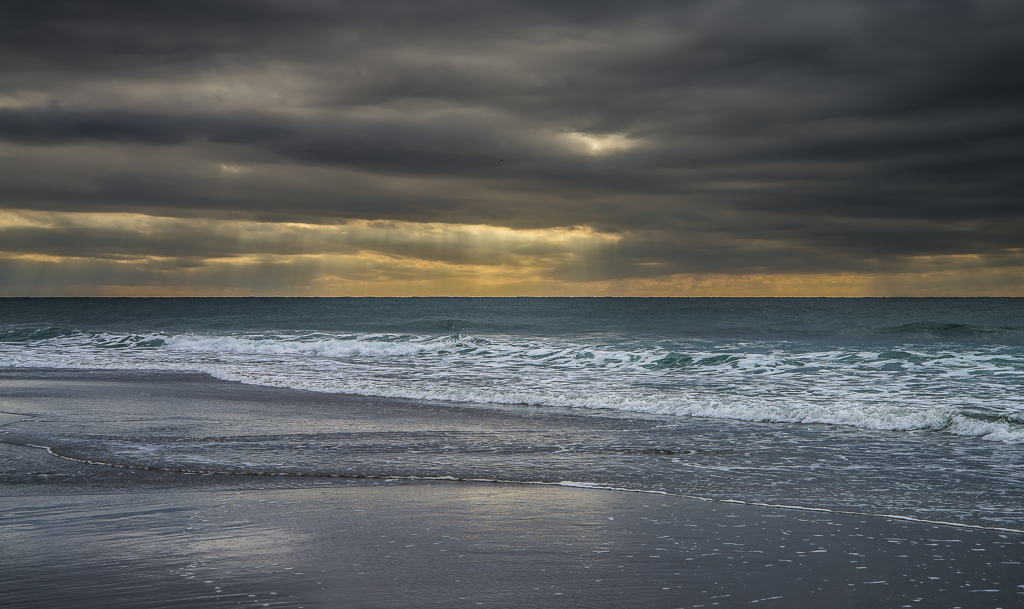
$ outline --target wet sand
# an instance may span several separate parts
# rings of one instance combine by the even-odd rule
[[[865,517],[737,505],[650,494],[550,486],[460,482],[364,480],[282,481],[260,476],[209,476],[141,471],[70,463],[37,449],[0,444],[5,463],[37,462],[38,476],[0,484],[0,606],[22,608],[228,606],[277,607],[865,607],[1015,607],[1024,602],[1024,534],[949,527]]]
[[[117,440],[138,422],[134,435],[163,432],[162,442],[180,433],[240,433],[266,422],[273,431],[342,423],[349,428],[385,426],[444,429],[444,424],[487,426],[491,421],[466,410],[439,417],[437,409],[354,401],[341,410],[322,396],[279,390],[228,384],[191,375],[129,378],[40,372],[11,372],[0,396],[0,472],[0,606],[21,608],[294,607],[807,607],[1016,607],[1024,605],[1024,534],[901,521],[887,518],[752,506],[657,494],[531,484],[327,478],[279,475],[197,474],[97,465],[65,459],[14,441],[19,420],[35,416],[34,428],[60,428],[54,437],[86,438],[85,443]],[[162,425],[190,427],[162,432]]]

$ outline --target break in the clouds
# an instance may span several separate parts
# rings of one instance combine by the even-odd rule
[[[0,209],[0,294],[660,294],[1024,294],[1024,5],[1016,1],[699,1],[632,3],[570,2],[88,1],[9,1],[0,6]]]

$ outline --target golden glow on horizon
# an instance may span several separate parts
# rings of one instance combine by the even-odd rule
[[[0,210],[0,231],[11,228],[26,227],[55,229],[72,227],[89,228],[123,229],[147,232],[156,232],[190,225],[194,228],[215,226],[219,229],[256,234],[292,230],[322,233],[347,234],[360,231],[395,232],[416,237],[469,236],[487,240],[526,243],[540,241],[547,243],[570,243],[582,240],[594,240],[605,243],[618,241],[621,237],[617,234],[597,232],[588,227],[564,227],[545,229],[513,229],[499,226],[437,223],[422,223],[386,220],[350,220],[343,223],[319,224],[292,222],[269,222],[199,218],[176,218],[130,213],[89,212],[85,213]],[[235,167],[232,171],[244,170]]]
[[[147,216],[142,214],[37,212],[0,210],[0,296],[56,296],[60,295],[131,296],[220,295],[355,296],[1024,296],[1024,250],[1005,250],[997,260],[974,255],[928,256],[902,259],[900,266],[886,273],[674,273],[668,260],[634,260],[616,278],[609,278],[608,269],[617,265],[616,248],[626,239],[644,239],[628,233],[602,233],[586,227],[517,230],[497,226],[360,220],[334,224],[288,223]]]

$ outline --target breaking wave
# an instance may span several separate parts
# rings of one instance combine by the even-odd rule
[[[198,371],[224,380],[313,391],[486,404],[502,404],[614,410],[629,413],[716,418],[781,423],[825,424],[894,431],[928,430],[1007,443],[1024,443],[1024,410],[1020,406],[1019,387],[1024,383],[1024,354],[1020,349],[987,345],[964,348],[949,344],[878,349],[821,347],[782,341],[742,342],[609,340],[589,343],[549,337],[367,333],[264,333],[239,335],[179,333],[91,333],[56,327],[6,329],[0,336],[0,364],[15,367]]]

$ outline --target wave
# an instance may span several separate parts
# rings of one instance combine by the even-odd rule
[[[321,392],[448,402],[553,407],[595,410],[610,410],[648,415],[660,415],[739,420],[749,422],[834,425],[884,431],[931,431],[1006,443],[1024,443],[1024,416],[1011,414],[996,416],[963,412],[952,406],[927,408],[892,405],[863,405],[849,402],[818,404],[792,399],[745,398],[741,396],[730,396],[726,399],[697,395],[616,395],[609,392],[575,391],[545,391],[536,389],[447,387],[411,388],[387,384],[360,382],[322,383],[315,379],[292,379],[287,382],[266,376],[220,370],[212,374],[220,379],[258,385],[285,387]]]
[[[227,337],[204,337],[188,335],[180,335],[164,339],[165,344],[172,349],[197,352],[235,354],[310,355],[337,358],[360,356],[403,356],[427,353],[443,353],[452,349],[477,347],[471,340],[455,337],[437,339],[427,338],[412,340],[405,336],[380,336],[360,338],[289,340]]]
[[[880,334],[907,335],[934,338],[962,338],[979,336],[983,337],[1013,332],[1019,332],[1022,328],[1018,326],[1010,326],[990,327],[959,323],[926,321],[903,324],[891,327],[884,327],[879,330]]]
[[[196,371],[231,381],[320,392],[485,404],[523,405],[608,410],[649,415],[687,416],[773,423],[825,424],[894,431],[928,430],[1007,443],[1024,443],[1024,421],[1018,389],[1024,375],[1024,355],[1017,347],[925,348],[906,346],[888,350],[810,349],[810,344],[740,342],[715,344],[624,341],[587,344],[566,339],[509,336],[380,334],[268,333],[242,335],[139,333],[88,333],[72,329],[40,327],[6,331],[7,342],[0,341],[0,363],[12,367]]]
[[[446,320],[434,321],[427,323],[428,328],[436,330],[459,332],[476,331],[481,328],[481,324],[476,322],[458,319],[444,319]]]
[[[302,336],[292,337],[264,336],[257,337],[201,336],[187,334],[163,338],[149,335],[120,337],[104,336],[96,344],[145,347],[164,345],[173,350],[212,354],[295,355],[333,358],[415,356],[448,356],[454,359],[510,363],[533,362],[555,367],[616,368],[654,372],[681,369],[704,369],[733,370],[756,373],[849,368],[881,368],[897,363],[906,368],[930,368],[937,372],[1018,371],[1024,369],[1024,354],[994,350],[969,352],[943,351],[805,351],[780,349],[751,343],[726,348],[727,352],[705,350],[699,345],[687,353],[656,346],[589,345],[555,341],[497,340],[462,334],[441,337],[405,335],[351,335],[339,338]]]
[[[81,334],[81,330],[57,327],[40,327],[36,328],[16,328],[0,330],[0,343],[7,342],[29,342],[51,340],[57,338],[72,336]]]

